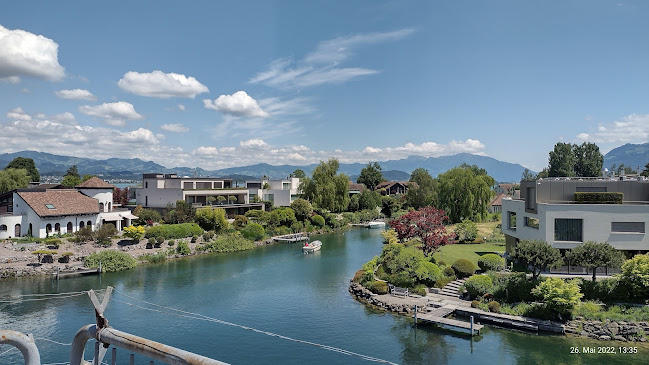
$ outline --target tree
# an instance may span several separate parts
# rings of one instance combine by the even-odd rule
[[[578,284],[578,280],[565,281],[559,278],[547,278],[530,291],[531,293],[538,297],[546,306],[548,308],[559,313],[560,315],[564,315],[578,304],[583,295]]]
[[[382,202],[381,201],[381,196],[378,192],[367,189],[360,194],[359,199],[359,209],[362,210],[368,209],[369,210],[374,209],[380,206]]]
[[[304,178],[300,184],[300,189],[304,198],[310,201],[316,207],[334,212],[341,212],[345,210],[349,203],[348,185],[349,177],[343,173],[337,174],[339,163],[337,159],[330,159],[329,161],[320,163],[314,170],[311,178]]]
[[[159,222],[162,218],[161,214],[157,211],[153,209],[143,208],[140,204],[133,210],[133,214],[139,218],[132,223],[138,225],[150,225],[155,222]]]
[[[449,235],[446,231],[444,223],[448,218],[444,211],[429,206],[408,213],[396,219],[389,221],[389,226],[395,230],[399,239],[402,241],[415,238],[419,239],[421,243],[420,247],[426,256],[432,255],[438,249],[442,246],[453,243]]]
[[[438,176],[439,184],[439,207],[447,212],[449,219],[452,223],[456,223],[460,222],[464,219],[469,219],[473,221],[481,221],[486,219],[489,212],[488,208],[493,196],[493,192],[491,188],[496,182],[491,176],[487,175],[485,169],[480,169],[475,166],[462,165],[449,170]]]
[[[302,179],[306,177],[306,173],[302,170],[301,169],[297,169],[292,173],[293,177]]]
[[[641,255],[636,255],[632,258],[626,261],[622,266],[621,275],[620,280],[631,288],[633,294],[637,297],[645,299],[649,293],[649,254],[643,254]]]
[[[81,177],[81,182],[84,182],[94,177],[96,177],[96,175],[88,174],[84,174],[82,178]]]
[[[456,227],[455,232],[458,238],[457,239],[461,242],[471,242],[475,240],[477,236],[478,231],[477,226],[473,221],[466,219],[459,223],[458,223]]]
[[[114,189],[113,198],[113,203],[121,205],[123,207],[129,204],[130,200],[129,195],[129,189],[130,188],[126,187],[124,189],[116,188]]]
[[[144,226],[128,226],[130,227],[126,227],[122,230],[124,231],[124,236],[125,236],[132,239],[133,241],[138,242],[143,238],[146,232]]]
[[[270,225],[275,227],[282,226],[290,227],[294,223],[297,221],[294,210],[289,207],[280,207],[273,209],[270,213]]]
[[[28,186],[30,179],[25,169],[17,169],[9,168],[4,170],[0,170],[0,193],[4,193],[18,188],[25,188]]]
[[[642,176],[649,177],[649,164],[648,162],[645,166],[644,170],[641,173]]]
[[[595,177],[600,176],[603,166],[604,158],[596,144],[584,142],[580,145],[573,145],[573,151],[575,160],[574,165],[574,175],[580,177]]]
[[[290,207],[294,210],[296,218],[300,221],[304,221],[311,216],[313,209],[311,203],[304,199],[299,198],[291,202]]]
[[[523,181],[531,181],[535,180],[534,176],[529,169],[526,168],[522,174],[521,179]]]
[[[102,245],[106,246],[110,246],[112,237],[118,233],[115,227],[112,223],[107,223],[100,226],[97,230],[94,235],[96,242]]]
[[[389,196],[385,196],[381,197],[381,213],[385,215],[386,217],[390,218],[394,212],[396,212],[399,208],[399,204],[397,200],[393,197],[388,195]]]
[[[81,177],[79,174],[78,170],[77,165],[72,165],[66,172],[65,176],[73,176],[80,179]]]
[[[32,182],[40,182],[40,175],[36,167],[33,159],[29,158],[19,157],[15,157],[4,169],[24,169]]]
[[[226,218],[225,210],[221,208],[203,207],[195,211],[195,219],[197,224],[202,228],[207,231],[220,231],[228,226],[228,222]]]
[[[592,271],[592,282],[596,281],[596,269],[600,267],[608,267],[617,268],[621,266],[625,258],[623,253],[617,250],[607,243],[598,243],[591,241],[589,241],[571,250],[566,256],[566,257],[572,264],[582,266]]]
[[[367,166],[362,169],[358,178],[357,179],[357,183],[361,183],[365,185],[369,190],[374,190],[378,184],[384,181],[381,170],[381,166],[376,162],[370,162]]]
[[[549,244],[545,242],[536,240],[521,240],[514,249],[511,258],[523,266],[532,268],[532,280],[536,280],[542,271],[548,268],[558,268],[563,262],[561,256],[560,251]]]
[[[410,185],[407,192],[405,201],[407,205],[416,209],[435,204],[437,199],[437,182],[428,172],[428,171],[422,168],[416,168],[411,174],[409,182],[414,183]]]
[[[69,187],[73,187],[81,183],[82,182],[80,178],[70,175],[65,175],[61,183],[61,185],[63,185]]]
[[[555,145],[554,150],[549,153],[549,166],[548,170],[549,177],[567,177],[574,176],[575,156],[571,144],[559,142]]]

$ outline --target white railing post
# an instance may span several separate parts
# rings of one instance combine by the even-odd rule
[[[19,349],[23,355],[25,365],[39,365],[41,364],[39,351],[35,344],[32,335],[29,336],[19,332],[11,330],[0,330],[0,345],[5,343],[13,346]]]

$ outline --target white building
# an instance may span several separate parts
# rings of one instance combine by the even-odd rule
[[[241,214],[250,209],[263,209],[263,204],[257,203],[250,203],[248,189],[233,187],[233,179],[216,178],[180,177],[175,174],[164,174],[152,173],[143,175],[142,188],[136,188],[136,204],[146,207],[161,210],[170,205],[175,208],[176,201],[182,200],[196,207],[205,206],[217,206],[225,209],[229,216]]]
[[[24,236],[30,236],[42,238],[55,234],[73,233],[86,226],[96,227],[101,224],[110,223],[114,224],[118,230],[130,225],[132,219],[138,219],[127,209],[114,209],[112,203],[114,186],[107,183],[97,177],[93,177],[74,188],[66,188],[49,186],[45,187],[36,186],[28,189],[19,189],[0,195],[0,239]]]
[[[614,180],[607,178],[552,178],[535,181],[521,181],[521,195],[519,199],[507,198],[502,199],[502,231],[506,239],[506,252],[510,254],[519,240],[539,240],[544,241],[561,250],[568,250],[588,241],[607,242],[617,249],[627,251],[631,254],[649,252],[649,238],[646,233],[646,228],[649,223],[649,181],[641,180]],[[585,203],[575,203],[575,193],[594,195],[598,193],[621,195],[621,204]]]
[[[249,194],[249,199],[254,199],[255,196],[260,200],[272,202],[273,206],[280,206],[284,207],[289,206],[295,199],[299,198],[299,189],[300,179],[295,177],[288,177],[287,179],[275,180],[264,179],[258,180],[248,180],[245,184]],[[267,190],[263,188],[267,186]]]

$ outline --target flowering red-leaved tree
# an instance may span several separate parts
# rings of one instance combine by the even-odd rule
[[[389,222],[389,226],[395,230],[399,239],[403,241],[414,238],[418,238],[422,244],[420,247],[426,256],[428,256],[438,250],[441,246],[453,243],[451,235],[447,233],[443,223],[449,219],[444,211],[430,206],[428,206],[415,211],[414,210],[400,217]]]

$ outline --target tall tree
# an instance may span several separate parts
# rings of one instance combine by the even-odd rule
[[[349,204],[348,183],[349,179],[348,176],[342,173],[337,174],[339,163],[337,159],[331,159],[326,162],[322,161],[314,170],[311,178],[303,178],[300,184],[300,189],[304,198],[310,201],[316,207],[334,212],[341,212],[345,210]]]
[[[302,170],[301,169],[297,169],[292,173],[293,177],[299,178],[301,179],[306,177],[306,173]]]
[[[491,188],[495,183],[495,180],[482,169],[475,168],[467,165],[454,168],[438,176],[439,184],[439,207],[447,212],[451,222],[456,223],[460,222],[465,219],[469,219],[473,221],[478,221],[486,219],[488,212],[488,207],[494,194]]]
[[[356,183],[361,183],[365,185],[369,190],[374,190],[378,184],[384,181],[381,170],[381,166],[376,162],[370,162],[367,166],[362,169]]]
[[[649,177],[649,164],[648,162],[645,166],[644,170],[641,173],[642,176]]]
[[[571,250],[566,256],[566,257],[572,264],[582,266],[592,270],[592,282],[596,281],[596,269],[600,267],[607,267],[618,268],[624,263],[625,257],[623,253],[617,250],[607,243],[597,243],[592,241],[588,241]]]
[[[526,168],[522,174],[521,179],[523,181],[531,181],[535,180],[534,175],[530,170]]]
[[[9,168],[4,170],[0,170],[0,193],[4,193],[18,188],[27,188],[30,178],[27,173],[26,169],[17,169]]]
[[[428,206],[415,211],[414,210],[396,219],[389,221],[389,226],[395,230],[399,239],[402,241],[415,238],[419,239],[421,243],[420,247],[426,256],[430,256],[442,246],[452,243],[451,235],[445,229],[444,223],[448,218],[443,210]]]
[[[426,169],[418,168],[411,173],[410,182],[415,183],[409,186],[406,195],[406,199],[405,201],[407,205],[417,209],[427,206],[436,204],[437,198],[437,180],[433,179]]]
[[[549,154],[549,166],[548,170],[549,177],[569,177],[574,176],[574,172],[575,160],[573,150],[571,144],[559,142]]]
[[[40,175],[36,167],[33,159],[29,158],[19,157],[15,157],[6,167],[6,169],[12,168],[13,169],[25,169],[32,182],[40,182]]]
[[[535,240],[521,240],[514,249],[511,257],[513,260],[526,267],[531,267],[532,271],[532,280],[537,279],[540,274],[540,272],[548,268],[558,268],[563,262],[560,251],[549,244],[547,242]]]
[[[584,142],[580,145],[573,145],[573,151],[575,158],[574,170],[575,176],[582,177],[595,177],[600,176],[603,166],[604,158],[596,144]]]
[[[77,165],[72,165],[66,172],[65,176],[73,176],[80,179],[81,177],[78,171]]]

